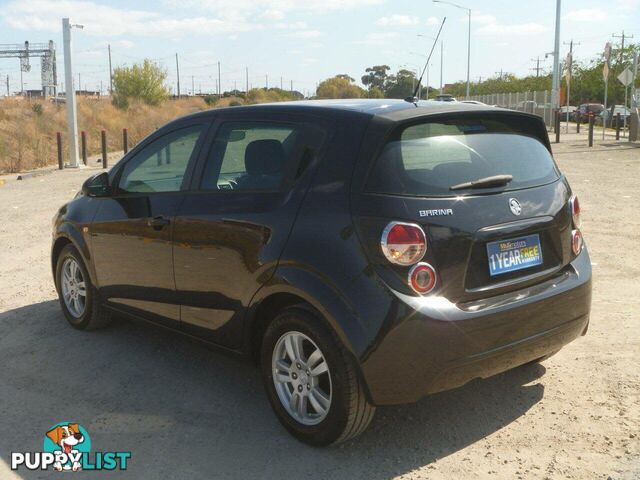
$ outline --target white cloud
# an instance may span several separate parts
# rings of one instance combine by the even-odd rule
[[[616,9],[626,11],[636,11],[640,10],[640,0],[617,0],[616,3]]]
[[[288,37],[295,38],[306,39],[313,38],[317,38],[323,36],[324,34],[323,32],[316,30],[300,30],[287,34]]]
[[[63,0],[59,1],[43,0],[33,0],[26,2],[17,0],[5,5],[0,15],[6,24],[15,29],[29,31],[37,31],[60,32],[60,17],[70,17],[74,23],[84,24],[83,33],[89,35],[116,36],[120,35],[159,36],[171,36],[198,33],[226,33],[252,30],[257,26],[241,19],[217,18],[204,16],[182,17],[164,15],[154,11],[127,9],[120,9],[83,0]]]
[[[497,23],[497,20],[495,16],[486,14],[472,14],[472,23],[479,24],[490,24]],[[461,21],[467,22],[469,17],[465,16],[461,18]]]
[[[273,26],[278,29],[297,30],[303,30],[308,28],[308,24],[306,22],[300,21],[299,22],[287,23],[278,23]]]
[[[439,25],[441,21],[439,18],[432,16],[427,19],[426,24],[430,26],[434,26]]]
[[[97,47],[102,48],[107,48],[108,44],[115,48],[126,49],[130,49],[134,47],[135,43],[129,40],[123,39],[121,40],[103,41],[96,44]]]
[[[580,9],[571,11],[567,13],[563,18],[571,22],[600,22],[607,19],[608,13],[604,10],[600,8],[589,8],[585,9]]]
[[[379,26],[406,26],[417,25],[419,22],[419,18],[414,16],[393,14],[393,15],[382,17],[377,20],[375,24]]]
[[[285,14],[281,11],[276,9],[269,9],[264,11],[261,15],[261,17],[266,19],[269,20],[281,20],[285,18]]]
[[[488,23],[476,30],[476,33],[484,35],[530,35],[546,32],[548,28],[543,25],[534,22],[530,22],[521,24],[500,24],[496,22],[492,23]]]
[[[265,23],[280,22],[290,13],[316,14],[339,11],[380,4],[386,0],[178,0],[163,0],[168,9],[146,10],[135,7],[138,2],[131,2],[132,7],[117,7],[99,3],[95,0],[11,0],[3,5],[0,18],[10,28],[31,32],[36,31],[60,32],[60,18],[69,17],[75,22],[85,25],[84,35],[116,36],[126,34],[130,36],[163,36],[167,38],[175,38],[183,35],[202,34],[236,33],[263,28]]]
[[[353,42],[354,44],[367,45],[383,45],[396,38],[398,34],[394,32],[375,32],[367,34],[364,39]]]

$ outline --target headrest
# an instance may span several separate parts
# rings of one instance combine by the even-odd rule
[[[269,175],[282,172],[284,167],[285,155],[284,149],[280,141],[273,139],[266,139],[262,140],[255,140],[248,144],[245,153],[245,166],[247,174],[252,175]]]

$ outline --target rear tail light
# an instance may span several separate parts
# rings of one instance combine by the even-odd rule
[[[582,249],[583,245],[583,239],[580,230],[576,229],[572,231],[572,250],[575,256],[579,255]]]
[[[573,221],[574,228],[580,228],[580,204],[577,196],[573,195],[570,200],[569,203]]]
[[[381,240],[381,246],[383,253],[388,260],[392,263],[406,266],[415,264],[422,259],[427,249],[427,245],[425,233],[419,225],[415,224],[396,222],[391,222],[386,227],[383,232]]]
[[[427,263],[418,263],[411,268],[408,276],[409,284],[414,291],[419,294],[425,294],[430,292],[435,287],[436,281],[436,273],[434,268]]]

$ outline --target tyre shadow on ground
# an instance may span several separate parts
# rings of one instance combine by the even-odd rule
[[[304,446],[288,435],[272,414],[262,388],[259,372],[249,363],[218,353],[180,336],[149,325],[118,320],[110,328],[96,332],[79,332],[68,326],[56,301],[48,301],[0,313],[0,405],[4,405],[4,428],[12,434],[0,436],[0,459],[10,466],[10,451],[41,451],[44,434],[49,427],[61,421],[79,422],[90,433],[93,451],[132,451],[129,473],[136,478],[194,477],[237,478],[285,478],[293,473],[309,478],[387,478],[415,470],[467,447],[516,420],[543,398],[544,386],[533,382],[546,372],[540,364],[522,367],[486,380],[475,381],[459,389],[434,395],[412,405],[379,408],[371,427],[360,438],[335,448],[318,449]],[[47,474],[18,470],[19,475],[30,478]]]

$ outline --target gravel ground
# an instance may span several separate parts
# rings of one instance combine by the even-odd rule
[[[638,214],[640,166],[640,149],[613,142],[587,149],[584,136],[570,135],[554,150],[559,163],[579,195],[583,211],[583,231],[594,262],[594,294],[590,331],[543,364],[525,367],[445,393],[434,395],[410,406],[380,408],[369,430],[356,440],[337,448],[315,449],[299,444],[283,430],[271,412],[254,367],[153,327],[119,321],[110,329],[94,333],[78,332],[67,326],[56,300],[49,263],[51,218],[59,205],[73,196],[91,169],[57,171],[20,181],[0,176],[0,400],[4,426],[0,441],[0,478],[49,477],[51,473],[10,471],[10,451],[41,451],[44,431],[59,421],[79,421],[90,433],[94,451],[132,450],[133,457],[126,475],[130,478],[285,478],[293,475],[310,479],[321,478],[509,478],[640,479],[640,330],[637,323],[640,311],[640,257],[633,254],[640,239]]]

